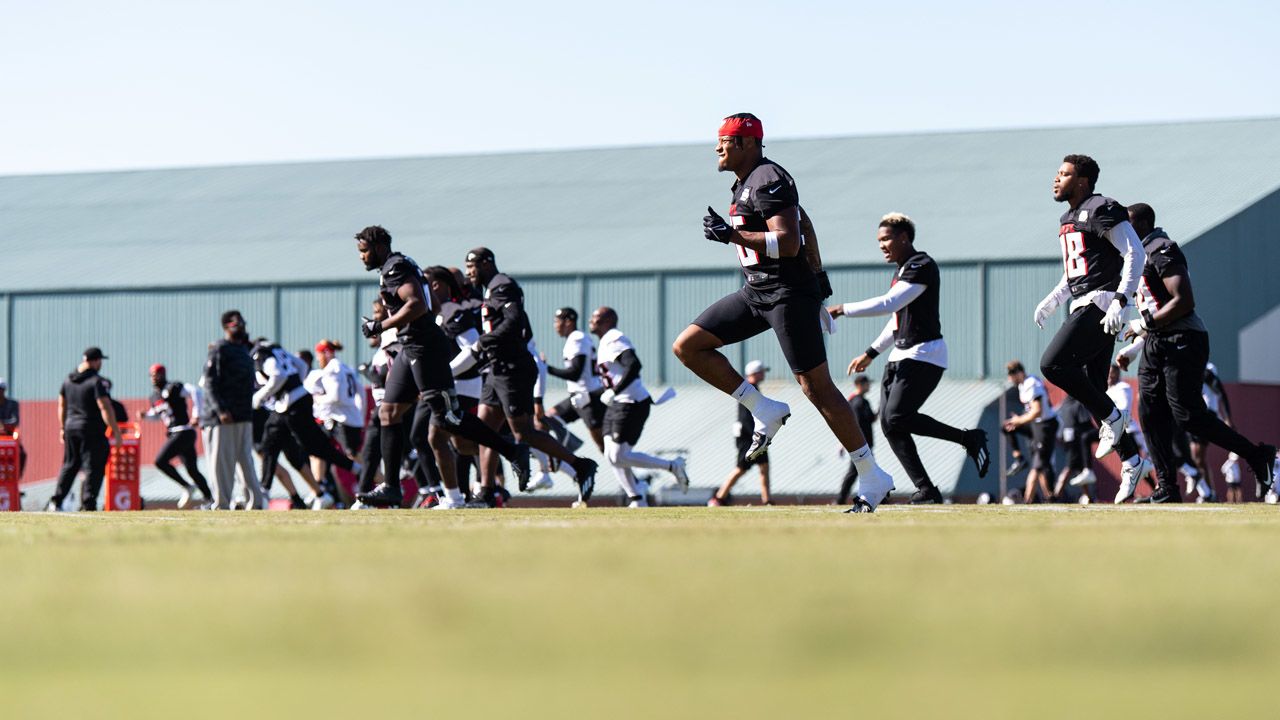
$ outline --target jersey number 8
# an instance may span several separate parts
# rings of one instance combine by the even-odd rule
[[[1060,234],[1060,241],[1062,248],[1065,272],[1068,278],[1075,278],[1085,276],[1088,272],[1088,262],[1084,255],[1085,248],[1083,234],[1079,232]]]

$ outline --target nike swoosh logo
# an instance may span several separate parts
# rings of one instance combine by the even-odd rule
[[[1184,345],[1180,345],[1182,346],[1175,346],[1176,351],[1177,350],[1184,350],[1189,346]]]
[[[410,359],[410,362],[411,366],[414,365],[416,365],[416,359]]]
[[[771,190],[766,191],[770,194],[774,194],[783,187],[780,185]]]

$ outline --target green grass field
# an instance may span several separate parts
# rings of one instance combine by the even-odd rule
[[[1036,509],[950,506],[931,509],[889,508],[873,516],[847,516],[825,508],[413,512],[9,514],[0,519],[3,631],[0,653],[0,717],[99,718],[357,717],[662,718],[956,717],[995,718],[1275,717],[1274,676],[1279,664],[1280,517],[1274,507]]]

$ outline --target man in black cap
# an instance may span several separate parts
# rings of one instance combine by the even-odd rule
[[[109,454],[109,443],[105,433],[109,426],[114,443],[120,443],[121,435],[110,399],[108,387],[99,373],[105,356],[99,347],[90,347],[84,351],[82,362],[63,384],[59,394],[60,441],[64,444],[64,464],[59,475],[54,495],[46,507],[46,511],[59,511],[71,488],[73,481],[82,468],[87,466],[87,474],[81,490],[81,511],[97,510],[97,497],[101,487]]]

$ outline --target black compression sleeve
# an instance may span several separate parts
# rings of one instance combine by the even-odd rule
[[[641,367],[641,363],[633,350],[627,350],[620,355],[616,361],[623,369],[623,374],[621,378],[613,384],[613,389],[616,392],[622,392],[634,381],[639,378]]]
[[[576,380],[580,378],[586,363],[586,356],[583,354],[578,354],[563,368],[557,368],[550,365],[547,366],[547,372],[555,377],[567,380]]]

